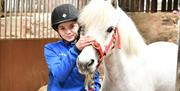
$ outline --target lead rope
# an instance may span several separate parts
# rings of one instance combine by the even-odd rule
[[[89,74],[85,75],[85,85],[84,83],[86,91],[95,91],[94,82],[93,78],[93,74]]]

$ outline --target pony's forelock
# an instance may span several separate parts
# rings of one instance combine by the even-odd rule
[[[86,6],[84,8],[81,12],[78,20],[79,23],[86,26],[99,26],[97,27],[101,26],[105,27],[106,26],[110,26],[110,24],[114,23],[115,26],[114,20],[117,19],[116,16],[117,15],[113,13],[117,13],[116,12],[114,8],[111,4],[109,4],[110,2],[109,1],[99,0],[94,0],[92,1]]]

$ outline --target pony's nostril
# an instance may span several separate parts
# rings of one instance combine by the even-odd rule
[[[88,62],[88,67],[92,65],[94,63],[94,59],[91,59],[89,63]]]

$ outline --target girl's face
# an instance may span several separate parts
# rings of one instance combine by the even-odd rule
[[[78,32],[79,26],[77,22],[75,21],[69,21],[67,22],[66,22],[59,24],[58,28],[58,32],[63,39],[67,42],[72,42],[76,37]]]

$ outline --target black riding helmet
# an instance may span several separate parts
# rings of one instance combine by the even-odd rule
[[[79,13],[77,9],[71,4],[63,4],[57,7],[52,11],[51,18],[51,25],[54,30],[57,30],[59,24],[65,22],[74,20],[78,20],[77,19],[79,15]]]

